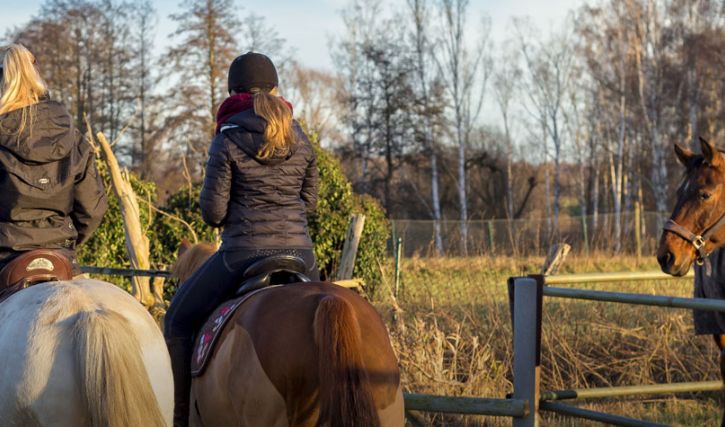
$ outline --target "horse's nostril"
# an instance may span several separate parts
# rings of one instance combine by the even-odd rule
[[[669,251],[668,251],[658,257],[658,261],[662,268],[669,268],[674,260],[674,255]]]

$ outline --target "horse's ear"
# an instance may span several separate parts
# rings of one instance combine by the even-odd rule
[[[180,244],[178,251],[178,256],[179,256],[183,255],[186,251],[192,247],[192,245],[187,239],[183,239]]]
[[[675,143],[674,148],[676,155],[680,163],[686,167],[688,167],[690,163],[690,160],[694,157],[694,153],[690,150],[686,148],[681,147],[680,145]]]
[[[701,148],[705,162],[711,165],[715,166],[721,164],[722,160],[719,151],[715,148],[713,144],[704,139],[700,137]]]

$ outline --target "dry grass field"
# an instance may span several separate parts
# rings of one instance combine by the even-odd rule
[[[401,289],[397,301],[392,297],[392,282],[384,283],[375,301],[388,323],[400,361],[407,391],[432,394],[501,397],[512,391],[511,358],[511,326],[505,280],[512,275],[538,273],[544,258],[514,259],[510,258],[430,259],[406,259],[402,265]],[[694,336],[691,313],[687,310],[545,298],[543,313],[542,359],[542,388],[552,390],[575,388],[713,380],[719,379],[718,354],[711,337]],[[675,425],[717,425],[720,421],[720,394],[704,393],[583,401],[576,404],[593,409]],[[560,273],[610,272],[658,269],[654,259],[644,260],[639,266],[628,257],[569,257]],[[692,279],[655,282],[589,284],[587,288],[595,289],[690,297],[692,293]],[[498,417],[469,417],[429,415],[425,418],[433,425],[450,426],[510,425],[510,419]],[[589,425],[580,419],[563,418],[544,413],[543,425]],[[393,277],[391,266],[386,266],[385,277]]]

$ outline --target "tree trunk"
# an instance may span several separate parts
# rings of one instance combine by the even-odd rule
[[[466,185],[465,154],[465,142],[461,135],[459,140],[458,155],[458,191],[460,211],[461,256],[468,256],[468,235]]]
[[[443,243],[441,225],[441,212],[439,190],[438,173],[437,156],[435,149],[431,149],[431,192],[433,212],[434,228],[434,235],[436,252],[438,256],[443,255]]]
[[[118,200],[123,220],[127,253],[133,269],[149,269],[149,241],[141,225],[139,208],[136,196],[126,176],[122,173],[115,156],[108,141],[103,133],[99,132],[97,138],[101,146],[109,171],[114,192]],[[132,293],[137,300],[146,307],[149,308],[160,302],[155,300],[154,295],[151,291],[148,277],[132,277]]]

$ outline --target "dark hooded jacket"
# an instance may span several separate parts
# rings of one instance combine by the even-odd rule
[[[92,147],[82,139],[80,132],[73,125],[71,117],[63,104],[49,100],[44,100],[35,106],[36,114],[33,123],[19,137],[10,130],[17,129],[21,110],[12,111],[0,116],[0,263],[23,251],[41,248],[74,250],[76,245],[85,242],[100,223],[107,207],[105,192],[95,165]]]
[[[261,159],[256,155],[264,143],[263,133],[267,122],[249,109],[234,115],[221,127],[221,131],[211,143],[200,200],[202,215],[205,221],[212,226],[223,226],[222,249],[259,249],[286,248],[307,249],[313,246],[308,232],[307,215],[315,210],[317,198],[317,185],[318,175],[315,155],[310,142],[296,122],[294,126],[298,141],[287,156]]]

